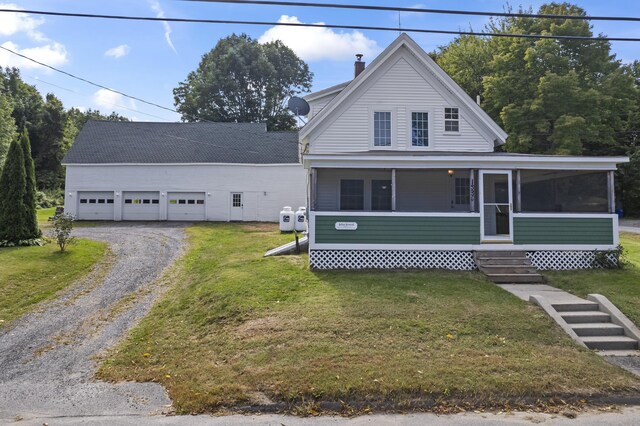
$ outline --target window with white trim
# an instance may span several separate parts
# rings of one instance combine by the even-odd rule
[[[340,182],[340,210],[364,210],[364,181],[355,179],[342,179]]]
[[[373,119],[374,119],[374,147],[390,147],[392,142],[391,133],[391,120],[392,122],[391,112],[387,111],[375,111]]]
[[[449,107],[444,109],[445,121],[445,132],[459,132],[459,109],[456,107]]]
[[[455,177],[455,205],[470,205],[470,178],[463,178]]]
[[[412,112],[411,116],[412,120],[411,135],[411,143],[412,147],[428,147],[429,143],[429,116],[428,112]]]

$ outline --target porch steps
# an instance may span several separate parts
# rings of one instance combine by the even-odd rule
[[[538,272],[524,252],[520,251],[476,251],[474,255],[476,263],[480,271],[484,273],[487,277],[495,283],[502,284],[510,283],[515,284],[526,284],[543,283],[544,279]]]
[[[627,335],[624,327],[613,322],[613,319],[611,314],[601,309],[600,304],[593,301],[585,301],[583,302],[553,303],[550,305],[559,315],[587,348],[604,352],[611,351],[631,351],[639,349],[639,341],[632,336]]]
[[[539,286],[548,288],[542,288],[540,292],[530,296],[530,301],[538,305],[571,337],[577,342],[586,347],[595,351],[604,356],[640,356],[640,330],[606,298],[601,295],[589,295],[587,300],[559,291],[547,286]]]

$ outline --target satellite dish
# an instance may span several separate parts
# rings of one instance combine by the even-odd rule
[[[288,105],[288,109],[293,112],[297,116],[306,116],[310,111],[310,107],[308,103],[303,99],[299,97],[294,97],[289,98]]]

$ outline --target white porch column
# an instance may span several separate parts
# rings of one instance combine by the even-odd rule
[[[614,175],[614,171],[609,171],[608,174],[607,178],[608,182],[608,201],[609,213],[615,213],[615,192]]]
[[[516,170],[516,212],[520,212],[522,211],[521,198],[521,172],[520,170]]]
[[[394,211],[396,210],[396,169],[392,169],[391,178],[392,176],[391,183],[391,189],[392,193],[391,200],[391,210]]]
[[[470,206],[470,212],[475,212],[475,169],[471,169],[470,172],[469,178],[469,182]]]

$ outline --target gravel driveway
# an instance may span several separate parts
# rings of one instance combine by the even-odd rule
[[[150,284],[182,253],[184,238],[184,224],[129,224],[125,223],[86,228],[75,228],[74,235],[108,242],[113,253],[112,266],[93,271],[89,277],[74,285],[59,299],[41,305],[36,311],[21,318],[0,332],[0,419],[46,415],[51,416],[63,416],[160,413],[168,408],[170,401],[163,387],[153,383],[125,383],[113,384],[96,381],[92,378],[97,368],[95,358],[114,345],[147,312],[161,291]]]

